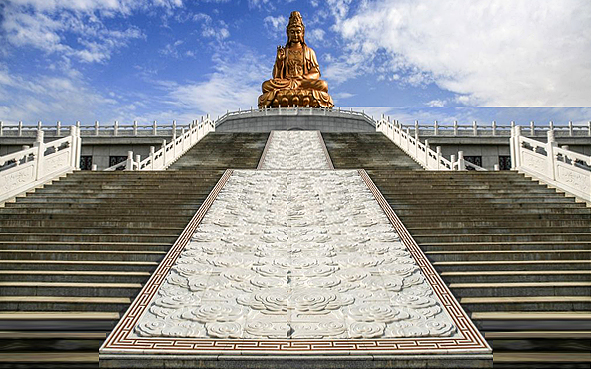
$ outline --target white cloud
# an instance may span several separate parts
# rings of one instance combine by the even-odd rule
[[[272,38],[278,38],[278,36],[284,37],[285,33],[286,25],[287,27],[288,19],[284,16],[274,16],[268,15],[270,16],[265,17],[263,21],[266,28]]]
[[[257,107],[258,97],[261,93],[261,82],[270,77],[270,71],[262,71],[259,67],[261,59],[245,49],[230,56],[222,57],[218,56],[214,57],[215,72],[207,76],[207,80],[200,82],[181,84],[162,82],[161,85],[168,90],[170,101],[180,112],[186,111],[208,113],[213,117],[223,114],[228,110],[232,111],[241,108]]]
[[[316,28],[309,31],[306,31],[306,38],[307,43],[318,44],[316,45],[321,45],[325,44],[325,37],[326,33],[323,29],[317,28]]]
[[[446,105],[446,101],[438,99],[434,100],[433,100],[426,103],[427,106],[432,107],[443,107]]]
[[[228,38],[230,35],[227,24],[223,21],[219,19],[216,23],[212,17],[206,14],[202,13],[198,13],[193,16],[193,20],[197,22],[201,22],[201,35],[206,38],[212,38],[218,41],[221,41]]]
[[[182,6],[182,0],[153,0],[149,1],[131,0],[11,0],[3,9],[4,14],[0,28],[4,40],[0,47],[2,53],[7,54],[10,46],[19,47],[31,46],[50,54],[55,54],[87,63],[108,61],[114,51],[128,45],[131,40],[145,37],[139,28],[132,26],[123,26],[118,29],[113,29],[102,20],[117,17],[127,18],[134,10],[162,7],[169,9],[175,7]]]
[[[30,124],[40,120],[50,120],[53,124],[56,120],[60,120],[66,124],[72,124],[77,120],[92,120],[101,108],[112,106],[116,101],[102,96],[96,92],[75,72],[60,74],[27,76],[23,75],[17,75],[4,66],[0,65],[0,112],[3,120],[8,123],[15,123],[20,120]],[[67,66],[61,66],[61,69],[67,69]]]
[[[434,82],[441,88],[458,94],[458,102],[469,105],[500,106],[586,106],[591,100],[591,33],[587,30],[591,21],[591,3],[587,0],[513,0],[455,0],[451,1],[429,0],[380,0],[363,3],[351,17],[350,1],[329,0],[337,23],[334,28],[350,45],[349,52],[327,71],[333,74],[339,81],[355,74],[347,71],[355,71],[375,61],[372,56],[382,49],[388,56],[388,60],[382,63],[390,73],[403,76],[402,82],[417,85]]]

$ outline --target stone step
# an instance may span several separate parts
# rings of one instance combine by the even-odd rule
[[[118,261],[96,260],[37,260],[16,259],[12,260],[0,260],[0,270],[4,271],[17,270],[27,270],[38,271],[42,270],[63,271],[74,271],[78,270],[85,271],[118,271],[151,272],[156,268],[159,263],[158,261]]]
[[[149,251],[145,250],[127,251],[105,250],[47,250],[43,249],[39,250],[33,250],[8,249],[4,250],[0,250],[0,258],[5,261],[10,260],[46,260],[83,261],[160,261],[166,253],[165,251]]]
[[[53,331],[4,331],[0,332],[0,353],[9,353],[17,351],[25,352],[31,354],[38,352],[40,348],[48,352],[68,353],[75,354],[82,350],[90,352],[95,351],[98,356],[98,349],[107,336],[107,332],[93,331],[83,332]]]
[[[456,223],[462,222],[499,221],[507,220],[507,213],[503,214],[489,214],[482,212],[479,214],[454,214],[453,217],[436,217],[435,219],[433,214],[430,215],[426,212],[421,212],[421,214],[415,214],[408,212],[403,216],[396,212],[406,226],[407,223],[411,226],[418,225],[424,225],[426,221],[443,221],[444,219],[448,222],[452,221]],[[520,219],[516,222],[529,222],[534,226],[538,220],[545,222],[550,221],[554,222],[567,221],[572,221],[591,222],[591,215],[583,209],[574,212],[552,213],[528,213],[518,214]]]
[[[128,243],[151,244],[171,244],[175,242],[179,234],[167,234],[163,233],[157,234],[121,234],[123,233],[103,234],[98,233],[90,234],[86,234],[80,233],[76,234],[36,233],[0,233],[0,246],[12,244],[25,244],[29,243],[33,244],[68,243],[81,243],[90,242],[95,243],[99,242],[106,243],[110,242],[115,243]]]
[[[504,216],[506,218],[510,215],[521,218],[522,215],[557,214],[572,215],[581,214],[583,219],[590,219],[589,210],[583,207],[573,208],[567,208],[560,206],[546,206],[542,208],[527,208],[523,207],[519,208],[513,208],[508,205],[503,207],[490,208],[486,207],[464,206],[460,207],[456,206],[444,208],[429,208],[426,204],[425,206],[400,209],[394,206],[393,209],[399,217],[404,218],[409,216],[416,217],[424,217],[430,215],[432,220],[435,213],[439,217],[449,217],[463,216],[469,219],[473,219],[478,216],[485,216],[485,218],[496,217],[500,218]]]
[[[521,312],[517,311],[507,312],[498,312],[490,311],[488,312],[475,312],[470,315],[476,324],[486,331],[517,331],[534,330],[587,331],[591,330],[591,311],[569,311]]]
[[[526,296],[496,297],[465,297],[460,299],[461,306],[471,312],[492,311],[492,310],[501,312],[506,311],[519,311],[523,312],[528,311],[591,311],[591,296]]]
[[[84,216],[85,215],[94,217],[98,216],[97,211],[89,208],[71,209],[62,209],[50,207],[36,208],[4,208],[0,215],[8,216],[13,215],[22,215],[44,214],[44,215],[65,214],[78,217],[80,215]],[[142,208],[138,209],[121,207],[122,208],[101,208],[100,215],[107,216],[123,216],[128,215],[139,216],[143,216],[142,212],[149,213],[150,210]],[[192,216],[199,207],[195,205],[194,209],[173,209],[160,207],[158,216],[162,219],[163,217],[174,216],[178,217],[183,216]]]
[[[115,323],[120,319],[120,312],[92,312],[76,311],[60,312],[28,311],[24,312],[18,311],[4,311],[0,313],[0,331],[16,330],[23,331],[31,330],[34,331],[44,330],[83,331],[103,331],[112,329]]]
[[[416,237],[429,235],[483,234],[490,235],[506,234],[525,235],[555,234],[582,233],[591,233],[591,226],[587,226],[588,222],[581,220],[577,221],[551,222],[536,221],[529,227],[525,226],[524,222],[465,222],[467,223],[459,222],[455,223],[449,222],[430,223],[431,227],[424,227],[424,223],[413,227],[405,227]]]
[[[48,369],[57,368],[77,368],[81,369],[90,368],[97,368],[99,364],[98,350],[94,351],[68,352],[47,352],[43,351],[33,352],[24,352],[16,351],[8,353],[0,353],[0,366],[8,367],[29,368],[44,368]],[[9,365],[4,366],[3,364]]]
[[[512,369],[529,368],[544,369],[567,368],[576,369],[580,368],[584,369],[589,367],[589,362],[591,362],[591,354],[585,353],[566,351],[534,352],[514,352],[497,351],[493,353],[493,362],[494,368],[501,369],[509,368]]]
[[[196,211],[200,206],[201,202],[173,203],[167,203],[166,201],[153,203],[144,203],[141,201],[127,201],[123,202],[109,202],[79,203],[75,202],[71,203],[60,202],[52,203],[7,203],[5,209],[10,210],[14,209],[16,210],[25,209],[30,212],[36,212],[48,209],[55,211],[89,212],[91,211],[112,212],[119,212],[126,209],[129,213],[138,212],[148,212],[163,208],[178,211]]]
[[[103,283],[145,283],[150,276],[150,272],[115,271],[105,270],[92,271],[82,270],[75,271],[71,270],[60,271],[50,270],[0,270],[0,281],[27,282],[83,282],[90,283],[94,282]]]
[[[90,205],[117,205],[118,202],[125,202],[126,204],[143,205],[142,201],[150,200],[149,206],[160,205],[177,205],[197,204],[199,201],[173,196],[169,196],[159,193],[160,198],[154,198],[154,193],[136,194],[131,194],[126,191],[125,193],[113,194],[118,196],[112,196],[108,197],[98,193],[89,199],[88,194],[79,193],[71,194],[67,196],[57,196],[45,195],[42,197],[26,197],[20,198],[14,203],[6,203],[6,206],[14,206],[18,205],[23,206],[41,206],[51,204],[51,206],[59,206],[64,203],[72,205],[75,204]],[[207,188],[199,191],[191,191],[192,195],[208,195],[211,189]]]
[[[530,244],[544,243],[549,244],[554,243],[567,244],[570,242],[584,243],[586,242],[591,245],[591,233],[551,233],[528,234],[489,234],[475,233],[453,234],[427,234],[413,233],[413,237],[420,245],[438,245],[467,243],[469,244],[475,242],[489,244],[509,242],[514,243],[520,243],[525,245]]]
[[[522,271],[512,270],[500,271],[495,270],[491,271],[452,271],[439,273],[447,284],[452,283],[460,283],[464,281],[469,282],[484,283],[507,282],[546,282],[591,281],[591,270],[544,270]]]
[[[157,227],[157,224],[146,223],[118,222],[110,222],[114,224],[107,226],[100,226],[99,222],[69,222],[65,224],[60,224],[60,222],[48,222],[22,221],[20,226],[16,226],[3,224],[2,231],[9,233],[24,233],[31,234],[47,232],[52,234],[59,233],[66,235],[74,235],[78,234],[89,235],[97,234],[106,235],[118,234],[125,235],[158,235],[158,234],[179,236],[183,229],[184,223],[178,227],[166,227],[168,223],[164,226]],[[95,223],[99,223],[99,226],[95,226]]]
[[[439,242],[421,243],[420,245],[423,250],[427,252],[448,251],[446,252],[465,251],[472,251],[477,252],[481,250],[492,251],[530,251],[535,252],[539,250],[554,250],[558,251],[563,250],[567,250],[567,252],[573,252],[579,250],[583,251],[591,249],[591,243],[586,241],[547,241],[541,241],[537,242],[445,242],[437,243]]]
[[[572,198],[562,197],[554,197],[550,198],[542,196],[522,196],[495,198],[484,197],[467,194],[462,197],[462,201],[456,201],[455,199],[448,197],[436,199],[429,199],[429,205],[435,207],[448,205],[452,203],[455,205],[466,206],[475,201],[488,205],[490,204],[494,206],[500,206],[508,204],[518,207],[521,207],[537,205],[541,207],[550,204],[559,204],[567,206],[572,205],[575,207],[584,207],[582,203],[576,203]],[[410,196],[405,196],[404,198],[400,198],[398,206],[420,206],[425,204],[425,199],[417,198]],[[390,196],[395,197],[398,195],[385,191],[381,191],[384,196]]]
[[[87,222],[108,222],[113,221],[114,217],[107,215],[103,215],[97,212],[84,214],[76,213],[73,214],[65,212],[52,214],[37,213],[33,214],[28,214],[22,211],[18,212],[16,216],[12,213],[5,213],[0,210],[0,221],[3,225],[7,222],[10,224],[14,224],[15,219],[26,221],[46,221],[50,220],[60,222],[60,221],[71,222],[75,224],[80,221]],[[114,221],[123,222],[159,222],[161,225],[163,217],[158,214],[150,213],[145,214],[138,213],[134,214],[118,214]],[[185,215],[170,214],[166,216],[167,224],[177,224],[181,222],[187,223],[191,216]]]
[[[463,271],[492,271],[496,270],[503,271],[533,271],[545,269],[546,270],[591,270],[591,263],[587,260],[532,260],[510,261],[447,261],[431,262],[440,272]]]
[[[391,206],[396,213],[405,214],[408,210],[415,211],[418,213],[426,211],[437,212],[443,215],[445,212],[454,211],[450,214],[456,213],[461,214],[471,213],[478,214],[485,210],[487,210],[493,214],[508,214],[562,212],[575,212],[577,211],[588,212],[587,208],[582,204],[571,204],[567,206],[559,202],[550,202],[542,204],[538,203],[518,203],[512,204],[511,202],[501,203],[488,203],[483,201],[479,203],[481,207],[475,208],[473,203],[454,204],[451,208],[449,202],[447,205],[434,203],[435,204],[421,203],[411,204],[401,203]]]
[[[587,296],[591,295],[591,282],[514,282],[480,283],[452,283],[448,285],[456,297],[480,297],[501,296],[505,297],[526,296]]]
[[[138,293],[142,286],[140,283],[95,283],[51,282],[0,282],[0,286],[1,296],[71,296],[104,297],[133,297]]]
[[[487,250],[483,246],[484,250],[456,251],[429,251],[425,252],[429,259],[435,262],[446,261],[461,261],[465,260],[476,261],[513,261],[536,260],[588,260],[591,264],[591,250],[527,250]]]
[[[0,242],[0,254],[17,249],[23,252],[31,251],[35,252],[39,251],[48,250],[65,253],[70,252],[88,252],[92,255],[92,251],[98,251],[107,253],[111,251],[132,252],[144,251],[155,252],[166,252],[171,248],[171,243],[158,243],[136,242],[110,242],[106,241],[96,242],[83,241],[60,242],[44,242],[22,241],[20,242]]]
[[[0,296],[0,311],[86,311],[90,312],[95,311],[108,311],[121,312],[127,308],[132,300],[128,297],[97,297],[61,296],[34,296],[27,295],[23,296]]]

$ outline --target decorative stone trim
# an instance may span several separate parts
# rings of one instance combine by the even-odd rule
[[[334,168],[333,164],[328,151],[326,147],[325,142],[320,131],[317,131],[319,139],[320,142],[327,162],[329,167],[329,169],[333,170]]]
[[[262,154],[258,164],[257,169],[258,170],[262,169],[262,165],[263,165],[265,159],[272,141],[273,135],[275,131],[271,131],[268,137],[268,139],[265,146]]]

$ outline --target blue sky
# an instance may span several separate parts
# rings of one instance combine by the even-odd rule
[[[337,107],[363,109],[375,116],[385,112],[404,122],[432,120],[470,122],[474,120],[507,124],[512,120],[526,125],[529,121],[565,123],[570,120],[582,125],[591,119],[591,13],[591,2],[587,0],[399,0],[352,1],[348,0],[276,1],[266,0],[0,0],[0,120],[10,124],[22,119],[25,123],[62,121],[66,125],[78,120],[87,124],[117,120],[123,123],[176,120],[185,123],[207,113],[216,116],[228,110],[246,109],[256,105],[261,83],[270,77],[277,45],[285,43],[285,27],[291,10],[301,11],[306,28],[306,43],[316,51],[324,78]]]

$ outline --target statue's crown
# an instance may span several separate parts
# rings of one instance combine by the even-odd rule
[[[288,25],[287,24],[287,29],[297,26],[304,28],[304,26],[301,15],[298,11],[292,11],[290,15]]]

